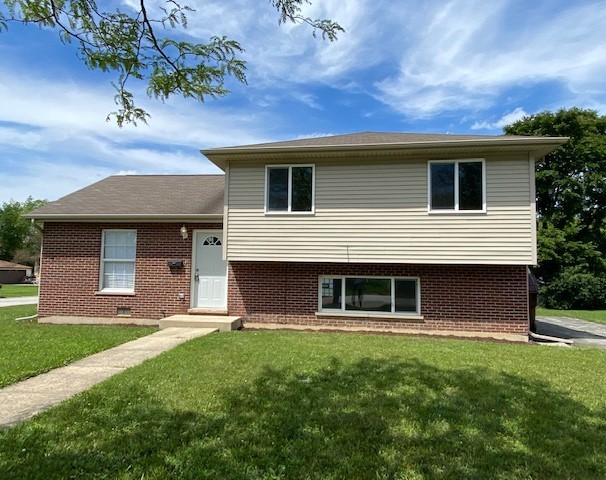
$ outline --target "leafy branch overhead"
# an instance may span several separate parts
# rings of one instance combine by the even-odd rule
[[[235,40],[222,36],[213,36],[205,43],[194,43],[183,40],[179,30],[187,28],[188,15],[195,15],[195,10],[174,0],[166,0],[156,15],[150,13],[144,0],[139,1],[136,8],[127,10],[102,11],[94,0],[3,0],[6,9],[0,11],[0,30],[7,29],[12,22],[37,25],[57,29],[63,43],[77,43],[80,58],[91,69],[118,73],[118,78],[113,84],[116,91],[115,100],[118,109],[108,115],[108,120],[114,116],[119,126],[129,123],[146,122],[149,114],[135,104],[133,93],[126,87],[131,79],[147,81],[147,94],[152,98],[166,100],[174,94],[203,101],[208,97],[214,98],[230,93],[224,84],[230,78],[246,84],[246,65],[240,56],[244,48]],[[310,0],[268,0],[278,13],[280,23],[289,22],[309,25],[315,37],[319,31],[323,39],[334,41],[343,29],[339,24],[327,19],[312,19],[303,15],[302,8]]]

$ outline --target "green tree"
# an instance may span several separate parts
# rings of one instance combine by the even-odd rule
[[[602,287],[606,272],[606,118],[593,110],[572,108],[551,112],[543,112],[524,118],[504,128],[506,134],[545,136],[569,136],[569,142],[547,155],[537,163],[536,174],[538,225],[538,246],[539,262],[536,273],[544,286],[548,306],[574,306],[578,308],[595,306],[606,302]],[[581,284],[586,286],[587,293],[577,291]]]
[[[38,258],[41,244],[41,231],[39,225],[22,218],[22,215],[42,206],[47,202],[44,200],[35,200],[30,197],[24,202],[11,201],[3,203],[0,209],[0,259],[8,261],[17,261],[21,263],[25,263],[33,266]]]
[[[57,30],[63,43],[76,43],[81,58],[88,68],[117,73],[118,78],[113,84],[116,91],[115,100],[118,110],[109,114],[108,119],[113,116],[120,127],[125,123],[146,122],[150,114],[135,105],[133,93],[125,87],[130,79],[147,81],[147,93],[150,97],[163,100],[176,95],[203,101],[208,97],[222,96],[229,93],[224,83],[229,77],[246,84],[245,63],[240,57],[243,48],[236,40],[221,36],[213,36],[205,43],[188,42],[179,30],[187,28],[188,15],[195,13],[193,9],[174,0],[167,0],[160,4],[159,14],[154,15],[144,0],[131,4],[131,8],[105,11],[93,0],[3,0],[4,9],[0,8],[0,31],[14,22],[37,25]],[[304,23],[311,27],[314,37],[317,32],[332,42],[344,28],[329,19],[312,19],[303,15],[301,7],[310,0],[268,0],[278,13],[278,22]]]

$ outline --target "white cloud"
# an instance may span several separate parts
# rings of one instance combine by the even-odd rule
[[[293,98],[298,101],[302,103],[310,108],[318,110],[323,110],[322,106],[314,95],[307,93],[293,93]]]
[[[209,0],[188,15],[188,28],[184,33],[194,41],[205,42],[213,35],[226,36],[239,42],[245,50],[242,56],[248,63],[249,85],[253,88],[264,88],[268,86],[279,89],[289,83],[306,84],[317,82],[331,82],[353,71],[360,71],[371,65],[375,65],[390,53],[376,48],[384,24],[393,22],[389,13],[392,3],[387,0],[355,0],[344,2],[340,0],[319,0],[303,6],[303,14],[313,19],[328,18],[337,22],[345,28],[346,32],[340,33],[336,42],[323,40],[320,32],[314,37],[312,28],[305,24],[294,24],[288,21],[280,25],[278,11],[268,2],[252,2],[248,0]],[[158,11],[158,7],[166,3],[162,0],[148,1],[148,9]],[[387,17],[387,22],[377,14],[385,12]],[[128,0],[126,4],[138,8],[135,2]]]
[[[406,115],[421,118],[459,109],[483,109],[493,105],[498,96],[506,89],[521,85],[527,86],[546,81],[559,82],[573,92],[581,92],[594,87],[604,96],[604,87],[596,80],[606,75],[606,10],[604,3],[572,4],[546,2],[531,8],[513,1],[453,0],[447,3],[431,2],[429,12],[422,12],[414,41],[405,48],[401,56],[399,73],[378,83],[378,98]]]
[[[312,133],[307,133],[299,135],[294,138],[295,140],[313,138],[318,138],[330,136],[339,135],[340,134],[329,132],[310,132]]]
[[[518,120],[522,119],[524,117],[529,115],[522,107],[518,107],[512,111],[505,114],[500,118],[496,121],[491,123],[486,121],[482,122],[474,122],[471,127],[472,130],[501,130],[506,126],[511,124]]]
[[[3,153],[0,159],[0,184],[10,187],[0,189],[0,202],[13,198],[21,201],[28,196],[55,199],[109,175],[128,170],[135,170],[141,173],[219,173],[218,169],[199,154],[199,149],[226,145],[258,143],[274,139],[264,131],[266,113],[257,111],[243,112],[178,100],[163,104],[150,101],[142,96],[142,105],[154,114],[149,125],[119,129],[114,123],[105,122],[105,117],[112,106],[112,91],[107,87],[96,88],[67,83],[64,79],[34,78],[24,71],[10,72],[0,68],[0,99],[0,149]]]
[[[65,195],[104,178],[114,173],[111,169],[94,165],[83,165],[69,161],[57,162],[33,155],[20,169],[10,170],[0,169],[0,185],[10,185],[10,189],[1,189],[0,194],[0,203],[11,199],[22,201],[31,196],[36,199],[45,199],[54,200],[61,196]]]
[[[141,124],[137,127],[127,126],[120,130],[113,121],[105,122],[106,114],[114,109],[112,89],[105,87],[85,87],[73,83],[66,85],[65,79],[28,78],[26,71],[16,75],[0,68],[0,96],[3,100],[0,104],[0,121],[22,124],[37,128],[40,142],[44,142],[44,129],[53,129],[52,142],[86,134],[119,144],[146,141],[161,145],[178,145],[196,148],[266,140],[260,128],[263,112],[242,113],[214,107],[210,104],[199,104],[176,99],[164,104],[147,99],[144,93],[138,92],[139,103],[152,115],[148,125]]]

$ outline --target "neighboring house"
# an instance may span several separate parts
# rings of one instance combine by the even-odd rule
[[[39,310],[41,316],[66,315],[108,317],[159,318],[189,311],[240,315],[245,322],[259,322],[375,328],[526,333],[528,329],[527,267],[536,263],[534,161],[565,142],[567,138],[379,133],[353,134],[202,151],[226,175],[160,176],[113,176],[38,209],[28,216],[44,221],[44,231]]]
[[[32,272],[32,267],[18,264],[6,261],[0,260],[0,284],[16,284],[21,283],[26,276],[31,276]]]

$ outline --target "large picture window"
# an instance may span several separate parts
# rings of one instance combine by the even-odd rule
[[[298,213],[313,212],[314,206],[313,189],[314,191],[314,167],[310,165],[305,166],[268,166],[266,174],[266,212],[285,212]]]
[[[384,313],[419,314],[419,286],[417,278],[371,277],[357,277],[323,276],[320,280],[320,311],[327,311]]]
[[[134,292],[135,261],[136,255],[136,230],[103,230],[101,265],[101,290],[108,292]]]
[[[485,185],[484,160],[457,160],[455,161],[435,161],[429,162],[429,211],[485,211]]]

